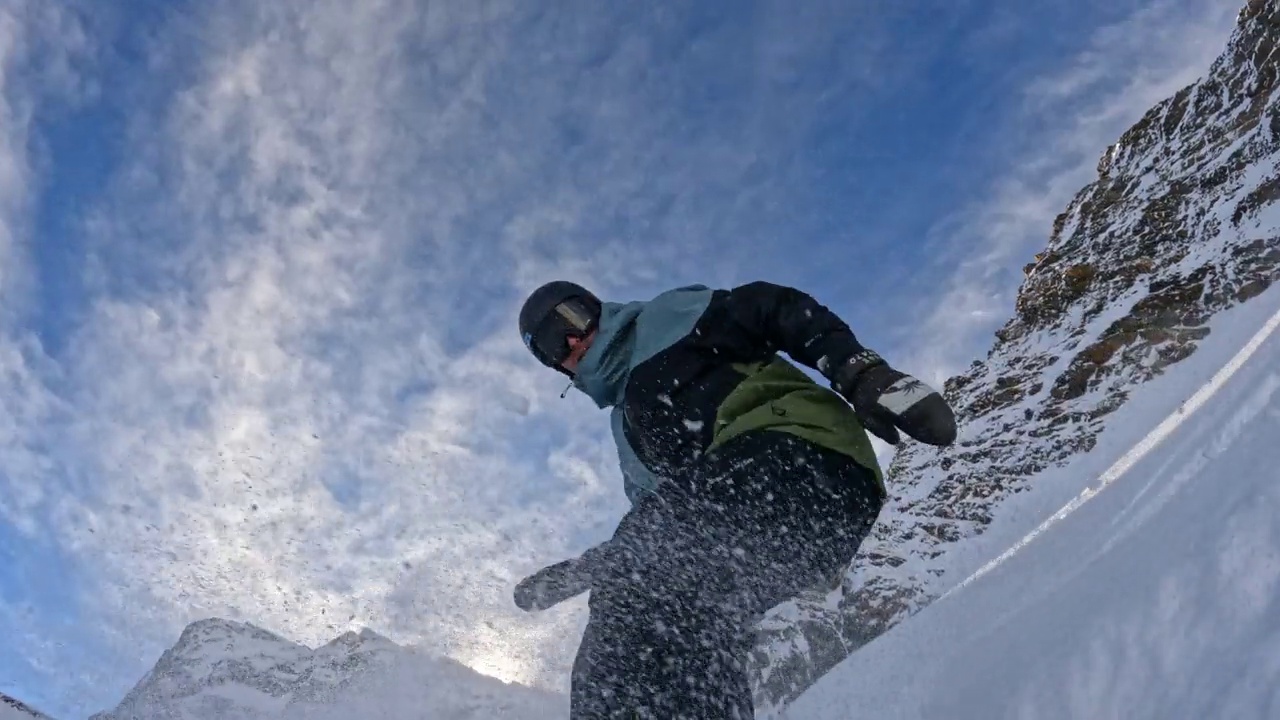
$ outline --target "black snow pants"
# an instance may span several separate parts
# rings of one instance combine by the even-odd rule
[[[704,458],[693,470],[663,486],[661,495],[647,496],[622,518],[611,542],[615,561],[593,580],[587,626],[572,668],[570,720],[750,720],[755,712],[746,667],[756,623],[768,609],[842,573],[869,532],[884,502],[872,473],[847,457],[778,431],[757,431],[734,438]]]

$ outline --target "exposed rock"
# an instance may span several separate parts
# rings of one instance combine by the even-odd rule
[[[1259,295],[1280,276],[1280,174],[1280,100],[1275,92],[1280,70],[1280,0],[1250,0],[1226,49],[1202,80],[1152,108],[1101,155],[1097,176],[1053,222],[1047,247],[1026,266],[1011,319],[999,330],[987,356],[944,385],[961,422],[961,438],[948,450],[910,443],[898,452],[888,472],[891,501],[841,594],[795,602],[778,610],[780,618],[795,614],[797,621],[765,626],[759,689],[761,707],[783,705],[848,653],[929,602],[946,583],[939,580],[947,551],[982,533],[1008,497],[1024,489],[1036,474],[1093,448],[1108,416],[1127,401],[1131,390],[1193,354],[1209,332],[1208,321],[1218,312]]]

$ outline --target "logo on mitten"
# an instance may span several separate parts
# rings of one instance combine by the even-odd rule
[[[911,376],[904,376],[888,387],[877,399],[877,403],[896,416],[902,416],[913,406],[934,392],[930,387],[921,381]]]

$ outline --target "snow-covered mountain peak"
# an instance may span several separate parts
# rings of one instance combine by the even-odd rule
[[[425,655],[367,629],[345,632],[319,648],[312,649],[253,625],[214,618],[192,623],[114,710],[92,716],[91,720],[126,720],[162,718],[177,720],[255,720],[332,717],[439,718],[443,720],[489,717],[538,718],[559,715],[563,699],[557,695],[495,680],[447,659]]]
[[[49,716],[42,713],[23,702],[4,693],[0,693],[0,720],[52,720]]]
[[[266,630],[250,624],[214,618],[191,623],[184,629],[177,642],[162,658],[156,670],[173,671],[184,668],[196,674],[208,671],[231,655],[267,658],[278,661],[288,661],[303,658],[312,653],[309,648],[287,640]]]
[[[236,688],[238,694],[248,691],[260,705],[282,705],[298,692],[305,676],[313,673],[312,650],[254,625],[215,618],[194,622],[186,627],[173,647],[164,652],[154,667],[134,688],[114,712],[94,715],[92,720],[113,720],[147,716],[145,712],[158,712],[159,707],[176,713],[179,706],[189,704],[199,707],[225,706],[227,702],[210,702],[209,698],[222,695],[225,688]],[[198,711],[192,717],[219,717]]]
[[[399,647],[389,639],[365,627],[358,632],[354,631],[345,632],[317,650],[316,652],[328,651],[335,652],[350,652],[361,649]]]

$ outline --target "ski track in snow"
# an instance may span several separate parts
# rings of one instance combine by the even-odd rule
[[[938,601],[855,653],[791,705],[782,717],[792,720],[846,720],[854,708],[878,718],[973,720],[992,718],[1122,720],[1280,719],[1280,542],[1280,336],[1280,311],[1275,311],[1247,343],[1182,406],[1096,477],[1085,491]],[[1232,322],[1252,325],[1280,300],[1280,292],[1268,291]]]

